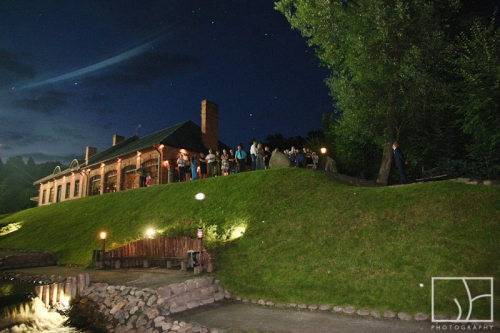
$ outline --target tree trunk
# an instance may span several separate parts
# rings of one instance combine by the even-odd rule
[[[391,142],[388,142],[384,150],[377,180],[377,183],[387,186],[393,157],[393,153],[392,149]]]

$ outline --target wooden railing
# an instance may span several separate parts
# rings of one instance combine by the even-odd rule
[[[164,238],[144,239],[136,241],[104,253],[103,262],[105,266],[109,266],[117,268],[132,267],[136,267],[140,266],[145,267],[155,266],[164,267],[168,267],[174,264],[181,264],[188,261],[189,257],[189,252],[195,252],[191,257],[196,257],[196,264],[202,266],[211,271],[212,264],[211,257],[206,250],[199,239],[193,239],[189,237],[162,237]]]

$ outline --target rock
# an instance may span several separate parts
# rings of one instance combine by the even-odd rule
[[[329,311],[331,308],[329,304],[322,304],[319,306],[319,310],[324,311]]]
[[[336,312],[342,312],[343,308],[339,306],[334,306],[333,310]]]
[[[386,318],[394,318],[396,317],[395,313],[389,310],[388,310],[384,312],[383,317]]]
[[[363,316],[368,316],[370,313],[370,311],[366,309],[359,309],[357,312],[358,315]]]
[[[429,316],[425,314],[420,312],[416,314],[415,313],[414,319],[418,321],[424,321],[428,320]]]
[[[412,316],[404,312],[399,312],[398,314],[398,318],[402,320],[408,321],[412,319]]]
[[[307,304],[303,303],[301,304],[299,304],[298,307],[300,309],[306,309],[307,308]]]
[[[371,312],[370,310],[370,315],[375,318],[380,318],[381,316],[380,312],[376,310],[372,310]]]
[[[347,314],[353,314],[355,311],[355,307],[353,306],[347,306],[343,308],[342,311]]]
[[[308,306],[308,309],[313,311],[318,309],[318,306],[314,304],[312,304]]]
[[[338,173],[338,171],[336,163],[332,158],[328,156],[327,159],[327,161],[325,167],[325,171],[329,171],[334,173]]]
[[[290,167],[290,159],[285,155],[281,152],[275,152],[272,156],[269,163],[270,169],[273,169]]]

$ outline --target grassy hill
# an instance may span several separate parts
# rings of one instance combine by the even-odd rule
[[[108,245],[120,245],[143,236],[147,227],[154,227],[162,235],[195,235],[197,226],[203,226],[206,235],[205,242],[216,258],[216,275],[228,289],[241,296],[286,302],[327,303],[334,305],[352,305],[371,309],[431,313],[431,277],[495,277],[495,319],[500,318],[499,284],[500,270],[500,188],[441,182],[398,187],[362,188],[340,183],[333,175],[302,169],[290,168],[260,171],[210,179],[145,188],[85,198],[27,210],[0,218],[0,228],[19,223],[19,230],[0,236],[0,248],[49,250],[57,253],[60,264],[91,265],[92,250],[99,248],[98,234],[102,229],[108,232]],[[461,304],[469,304],[462,281],[436,283],[436,312],[454,314],[457,309],[453,299],[458,298]],[[489,298],[475,301],[473,315],[483,318],[489,311]],[[472,297],[484,292],[484,281],[470,283]],[[203,201],[195,200],[195,194],[202,192],[207,196]]]

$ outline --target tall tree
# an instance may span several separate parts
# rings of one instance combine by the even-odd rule
[[[451,105],[461,117],[460,124],[464,132],[473,138],[467,146],[471,159],[476,162],[475,173],[488,178],[495,178],[500,176],[500,158],[499,154],[500,148],[500,28],[495,27],[495,19],[488,24],[477,18],[468,32],[462,32],[457,39],[455,56],[452,60],[453,70],[457,77],[456,102]]]
[[[461,28],[449,25],[466,14],[463,9],[464,3],[470,5],[471,1],[446,0],[438,2],[419,0],[412,1],[400,0],[360,0],[356,1],[292,0],[282,0],[275,5],[287,18],[293,27],[299,30],[308,39],[308,43],[315,48],[317,56],[332,72],[327,82],[342,114],[334,130],[337,144],[341,144],[344,150],[352,149],[345,154],[359,156],[367,148],[378,147],[382,149],[382,158],[378,173],[378,182],[387,185],[392,159],[391,143],[396,140],[405,140],[410,133],[422,133],[424,127],[429,125],[429,115],[439,120],[438,124],[445,126],[448,115],[440,112],[445,104],[441,101],[452,94],[448,92],[447,82],[441,75],[444,71],[443,65],[450,39]],[[433,129],[433,135],[439,136],[441,128]]]

